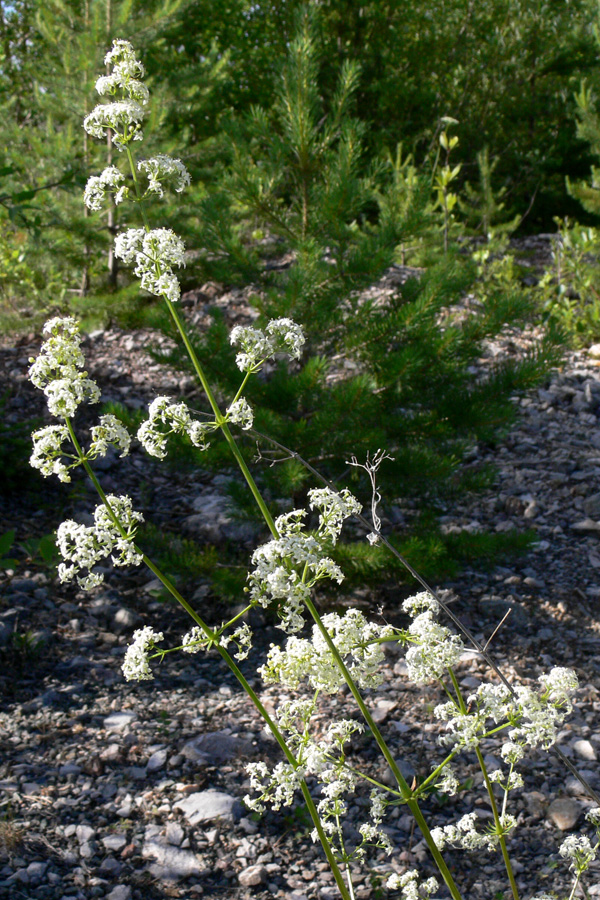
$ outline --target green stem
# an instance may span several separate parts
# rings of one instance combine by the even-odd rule
[[[305,602],[308,610],[322,635],[359,708],[361,713],[373,735],[380,750],[391,770],[399,787],[401,794],[421,831],[438,868],[454,900],[462,900],[461,895],[443,858],[432,837],[427,823],[413,794],[377,726],[328,631],[325,627],[312,600],[308,598]]]
[[[519,900],[519,894],[506,844],[504,830],[493,790],[493,785],[490,780],[480,747],[476,745],[475,750],[480,768],[482,772],[489,798],[495,825],[506,870],[514,900]],[[467,714],[467,708],[455,674],[453,670],[449,668],[449,673],[460,706],[461,712]]]
[[[182,340],[194,369],[209,402],[217,424],[220,428],[228,444],[230,449],[244,476],[254,498],[274,538],[279,536],[272,517],[268,508],[259,491],[241,452],[236,443],[228,426],[225,422],[215,397],[174,304],[164,296],[164,299],[175,326]],[[150,231],[149,223],[144,206],[134,161],[130,148],[126,146],[126,151],[143,220],[146,231]]]
[[[177,590],[167,577],[160,571],[148,557],[144,556],[143,561],[147,566],[214,644],[218,652],[245,692],[252,702],[276,740],[289,763],[297,770],[298,762],[276,724],[247,680],[227,650],[218,643],[218,637],[201,618]],[[321,822],[320,817],[305,781],[300,782],[301,791],[308,810],[322,845],[343,900],[352,900],[346,887],[342,873],[336,860]]]
[[[354,682],[311,600],[307,600],[307,608],[325,639],[356,701],[367,724],[371,730],[382,753],[393,773],[403,795],[427,843],[442,876],[455,900],[463,900],[442,856],[431,836],[427,823],[420,809],[368,710]],[[224,421],[211,389],[179,316],[172,303],[165,298],[170,313],[215,416],[215,420],[220,427],[272,534],[275,538],[279,536],[273,519],[259,491],[247,465],[227,425]],[[132,154],[126,147],[137,195],[141,199]],[[325,835],[323,844],[330,866],[333,856]],[[145,228],[149,226],[142,206]],[[348,897],[345,885],[341,896]],[[317,830],[322,828],[315,809],[318,821]],[[251,690],[248,684],[248,693],[252,700]],[[339,871],[336,862],[334,873]],[[226,651],[218,648],[221,655]],[[283,745],[287,746],[282,736]]]
[[[144,553],[143,558],[144,563],[200,628],[210,642],[217,650],[252,702],[276,740],[289,763],[297,770],[298,762],[282,734],[255,692],[227,650],[219,644],[218,636],[202,619],[171,582]],[[336,860],[321,822],[320,817],[305,781],[303,778],[300,784],[302,794],[343,900],[354,900],[346,887],[342,873]],[[70,419],[65,419],[71,438],[85,469],[108,512],[123,537],[127,538],[126,531],[108,503],[106,495],[84,455],[78,442]]]

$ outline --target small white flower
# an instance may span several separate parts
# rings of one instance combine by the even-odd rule
[[[176,433],[188,436],[193,444],[200,449],[205,449],[209,446],[206,440],[206,434],[214,428],[214,423],[200,423],[192,420],[190,413],[185,403],[172,403],[167,396],[156,397],[149,407],[149,419],[141,425],[136,436],[148,454],[160,458],[165,458],[168,436]]]
[[[265,683],[280,683],[291,689],[297,689],[301,681],[306,679],[311,688],[331,694],[336,693],[345,682],[324,638],[318,628],[314,625],[311,640],[289,637],[284,649],[273,645],[269,652],[266,664],[259,670]],[[359,610],[351,609],[342,617],[334,613],[324,615],[322,621],[351,675],[360,687],[377,687],[383,679],[379,670],[384,657],[380,639],[390,635],[392,631],[391,627],[368,622]]]
[[[436,783],[435,787],[439,791],[452,796],[457,794],[460,788],[460,782],[454,771],[450,765],[448,765],[444,768],[442,776]]]
[[[145,113],[143,106],[134,99],[124,99],[110,103],[96,106],[84,120],[84,128],[90,135],[100,139],[104,138],[109,128],[113,133],[113,142],[120,151],[132,140],[143,140],[141,126]]]
[[[163,186],[165,182],[172,184],[174,190],[180,194],[191,182],[190,176],[184,164],[179,160],[163,154],[159,154],[155,157],[138,162],[137,169],[148,177],[147,193],[155,193],[162,198],[164,194]]]
[[[423,900],[428,897],[438,889],[439,885],[436,879],[432,877],[419,884],[419,878],[417,870],[410,870],[400,875],[394,872],[389,878],[385,886],[390,890],[401,890],[403,900]]]
[[[320,489],[311,489],[308,494],[310,509],[316,509],[320,510],[319,525],[319,534],[330,541],[335,545],[340,535],[344,520],[350,516],[360,514],[363,505],[346,489],[336,493],[327,487]]]
[[[136,58],[133,46],[130,42],[122,39],[115,39],[111,50],[106,53],[104,60],[105,66],[112,66],[120,71],[124,77],[143,78],[145,74],[144,68],[141,62]]]
[[[143,556],[135,547],[134,540],[138,524],[144,520],[142,514],[133,510],[131,498],[124,496],[110,495],[106,498],[113,515],[109,511],[103,503],[97,506],[94,513],[94,526],[86,526],[69,519],[62,523],[57,530],[57,546],[62,557],[68,565],[60,563],[58,572],[61,582],[70,581],[76,576],[81,587],[85,589],[101,583],[103,576],[97,573],[92,579],[89,573],[83,577],[78,576],[82,569],[90,569],[110,554],[113,564],[117,566],[138,565],[142,562]],[[120,523],[120,529],[113,520],[114,515]]]
[[[562,843],[559,849],[559,854],[564,858],[570,860],[570,867],[578,876],[588,869],[591,862],[596,858],[598,845],[592,847],[589,838],[583,836],[569,835]]]
[[[208,641],[207,637],[199,626],[193,626],[190,632],[185,635],[182,640],[182,651],[190,654],[198,653],[202,649],[206,648]]]
[[[61,482],[71,482],[69,470],[80,463],[77,459],[73,464],[67,465],[63,462],[63,458],[66,454],[62,447],[63,442],[68,439],[69,435],[66,425],[54,425],[37,430],[32,435],[33,445],[33,452],[29,461],[32,467],[40,470],[44,477],[55,473]]]
[[[305,339],[301,327],[288,318],[270,320],[264,332],[252,326],[235,326],[230,335],[230,343],[235,346],[241,346],[242,350],[236,357],[236,363],[242,372],[255,372],[259,370],[266,359],[272,357],[277,353],[284,353],[293,358],[300,358]]]
[[[57,317],[47,321],[43,331],[51,336],[42,345],[39,357],[32,361],[29,371],[29,378],[34,385],[45,392],[50,413],[59,418],[72,417],[80,404],[86,401],[94,403],[100,399],[100,391],[95,382],[87,377],[87,372],[83,371],[84,358],[80,349],[81,337],[77,321],[71,317],[61,318]]]
[[[300,359],[305,339],[302,327],[288,318],[280,318],[269,322],[265,330],[266,337],[270,340],[272,349],[271,356],[279,352],[288,354],[292,358]]]
[[[105,457],[109,444],[121,451],[121,458],[125,457],[129,452],[131,441],[131,437],[122,422],[115,416],[111,414],[106,414],[100,417],[99,425],[91,427],[92,440],[89,452],[89,458]]]
[[[149,665],[149,655],[156,645],[164,639],[163,632],[155,632],[150,626],[135,631],[133,635],[133,643],[128,646],[122,668],[126,680],[153,680],[153,675]]]
[[[232,423],[240,426],[243,430],[247,430],[251,428],[253,423],[253,410],[245,398],[241,398],[236,401],[225,411],[228,418]]]
[[[96,211],[101,210],[106,198],[106,193],[110,193],[114,194],[114,201],[117,205],[129,196],[129,189],[125,184],[125,177],[116,166],[109,166],[98,176],[91,176],[88,180],[84,193],[84,204],[90,209]]]
[[[183,241],[171,230],[161,228],[147,232],[143,229],[129,229],[115,238],[115,255],[127,264],[134,264],[134,273],[141,278],[142,288],[158,296],[166,296],[171,302],[176,302],[180,296],[180,284],[172,270],[172,266],[185,266]]]

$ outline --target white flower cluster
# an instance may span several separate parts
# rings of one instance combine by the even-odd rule
[[[109,166],[103,170],[99,176],[92,176],[88,179],[84,193],[84,203],[90,210],[97,211],[101,210],[105,201],[107,193],[113,193],[115,205],[118,205],[129,196],[129,188],[125,183],[125,177],[116,166]]]
[[[182,648],[185,653],[194,654],[207,647],[209,643],[209,639],[205,634],[200,627],[196,625],[189,632],[185,634],[182,640]]]
[[[40,470],[44,477],[54,474],[63,482],[71,482],[69,470],[80,464],[78,458],[66,453],[63,449],[62,444],[70,436],[66,425],[55,425],[45,427],[32,433],[33,451],[29,461],[30,465],[34,468]],[[69,456],[76,461],[68,465],[63,462],[64,456]]]
[[[294,510],[277,518],[275,524],[279,537],[256,549],[251,557],[255,569],[248,576],[251,601],[266,607],[273,602],[280,603],[281,627],[290,634],[300,630],[303,624],[302,609],[311,589],[317,581],[328,578],[341,583],[344,577],[338,565],[323,553],[322,541],[328,540],[335,544],[342,528],[344,518],[360,510],[360,504],[346,489],[339,494],[326,489],[309,491],[309,503],[320,510],[319,523],[315,536],[304,531],[302,519],[306,516],[306,510]],[[300,567],[303,573],[302,577],[295,567]]]
[[[300,359],[305,339],[302,328],[287,317],[269,321],[264,331],[254,327],[237,326],[233,328],[230,337],[231,345],[242,347],[242,352],[237,354],[236,363],[241,372],[255,372],[259,371],[265,360],[272,357],[277,353],[285,353],[292,358]]]
[[[494,850],[498,845],[501,836],[495,830],[491,829],[483,833],[476,830],[477,814],[473,812],[465,815],[455,824],[435,828],[431,830],[431,835],[439,850],[443,850],[447,843],[459,848],[471,850],[478,849]],[[516,819],[511,814],[503,813],[500,817],[500,822],[502,834],[506,834],[517,826]]]
[[[353,855],[355,859],[363,860],[365,858],[367,845],[383,850],[389,856],[394,849],[389,835],[382,828],[383,819],[387,805],[385,797],[379,790],[375,789],[371,792],[370,801],[370,822],[363,823],[358,829],[363,842],[355,848]]]
[[[422,592],[404,601],[403,609],[414,617],[408,631],[408,639],[414,643],[405,654],[409,678],[418,683],[426,683],[439,679],[458,662],[464,650],[464,645],[461,638],[437,622],[435,618],[438,610],[438,605],[434,598],[426,592]]]
[[[82,338],[79,332],[79,325],[73,317],[55,317],[47,322],[44,327],[44,333],[51,336],[42,345],[40,355],[32,363],[29,370],[29,378],[34,385],[45,392],[50,413],[59,418],[72,417],[81,403],[87,401],[95,404],[100,398],[100,391],[95,382],[87,377],[87,372],[83,371],[84,359],[80,346]]]
[[[194,446],[201,450],[205,450],[209,445],[206,439],[207,433],[215,428],[214,423],[202,423],[192,420],[185,402],[172,403],[168,397],[161,396],[154,399],[149,407],[149,418],[138,428],[137,437],[148,454],[161,459],[165,458],[167,454],[166,449],[168,436],[175,433],[188,436]]]
[[[113,67],[111,74],[99,78],[96,83],[96,89],[101,96],[108,94],[113,95],[118,91],[123,92],[124,98],[113,102],[97,106],[84,120],[84,128],[90,135],[102,139],[110,128],[113,133],[113,141],[120,151],[132,140],[142,140],[143,136],[141,127],[149,97],[148,90],[141,80],[144,74],[144,68],[136,58],[132,45],[128,41],[118,40],[113,42],[113,48],[105,57],[106,64]]]
[[[128,455],[131,442],[131,436],[121,421],[111,413],[100,416],[99,424],[91,428],[92,441],[86,457],[93,459],[105,456],[110,445],[121,451],[121,459]]]
[[[439,885],[437,880],[433,876],[419,884],[419,876],[417,870],[410,870],[400,875],[395,873],[390,876],[387,881],[386,886],[388,890],[400,890],[402,895],[402,900],[426,900],[430,895],[438,890]]]
[[[498,769],[490,772],[488,776],[490,781],[500,784],[503,790],[507,792],[524,786],[524,782],[522,775],[515,771],[508,772],[508,778],[502,770]]]
[[[460,788],[460,781],[451,765],[446,765],[444,769],[441,777],[435,784],[436,789],[441,792],[453,796],[457,794]]]
[[[311,688],[330,694],[336,693],[345,682],[324,638],[316,624],[312,630],[312,640],[289,637],[284,649],[275,645],[271,646],[265,665],[259,670],[265,683],[280,683],[294,690],[306,679]],[[381,684],[382,678],[379,669],[384,657],[381,640],[393,634],[393,627],[368,622],[358,609],[350,609],[342,616],[332,612],[323,616],[322,621],[354,680],[363,688],[372,688]]]
[[[80,465],[82,461],[79,457],[67,452],[63,449],[63,442],[69,438],[67,425],[46,426],[32,433],[33,451],[29,461],[32,467],[40,470],[44,477],[55,473],[61,482],[71,482],[70,470]],[[126,429],[114,415],[108,414],[100,417],[100,424],[91,428],[92,442],[88,451],[83,458],[92,459],[106,455],[109,443],[121,450],[122,457],[128,454],[131,439]],[[64,461],[65,457],[74,460],[70,464]]]
[[[259,797],[253,798],[249,795],[244,797],[244,803],[249,809],[261,813],[265,811],[265,802],[269,802],[273,809],[277,810],[284,806],[292,805],[296,791],[299,787],[304,776],[304,767],[294,768],[289,762],[279,762],[271,772],[264,762],[247,764],[246,770],[250,777],[250,783],[251,789],[259,793]]]
[[[345,765],[344,746],[355,733],[364,731],[363,724],[352,720],[342,720],[332,723],[318,740],[314,740],[309,734],[309,724],[317,702],[315,697],[283,702],[277,714],[279,727],[286,732],[286,741],[298,760],[295,766],[287,762],[279,763],[272,771],[263,763],[251,764],[246,768],[250,775],[251,787],[260,795],[254,798],[244,797],[246,806],[262,813],[267,802],[275,809],[291,804],[302,779],[312,775],[319,781],[321,798],[317,806],[322,826],[333,846],[340,841],[337,850],[340,854],[348,853],[342,839],[340,819],[347,811],[347,797],[356,790],[357,773]],[[361,843],[354,848],[351,855],[352,859],[363,859],[368,845],[373,845],[389,853],[393,849],[388,836],[381,827],[386,805],[385,796],[375,789],[370,798],[370,820],[360,827]],[[313,841],[320,839],[316,830],[311,833]]]
[[[467,700],[468,712],[462,712],[452,700],[438,706],[434,710],[435,717],[446,722],[447,734],[442,737],[441,742],[455,750],[460,748],[471,749],[477,746],[489,728],[508,723],[512,725],[501,751],[502,758],[512,766],[523,757],[525,747],[542,747],[547,749],[555,743],[559,727],[572,709],[571,695],[577,688],[576,674],[570,670],[557,667],[539,678],[542,689],[539,693],[523,685],[516,686],[513,694],[506,685],[483,684]]]
[[[217,642],[223,647],[227,647],[231,643],[236,644],[237,650],[234,654],[235,658],[239,660],[247,659],[252,646],[252,632],[249,626],[245,622],[229,635],[221,634]],[[212,642],[204,633],[199,626],[195,626],[182,638],[182,646],[183,652],[194,654],[209,647]]]
[[[234,424],[238,425],[244,430],[249,430],[252,426],[254,417],[252,408],[244,397],[232,403],[226,411],[227,419]]]
[[[104,138],[109,128],[113,133],[113,140],[118,149],[122,150],[131,140],[143,140],[141,125],[145,112],[142,105],[131,99],[122,100],[96,106],[84,120],[84,128],[90,135],[100,139]]]
[[[570,867],[576,875],[580,875],[588,869],[591,862],[595,860],[598,849],[598,844],[592,846],[589,837],[583,836],[569,835],[562,843],[559,849],[559,854],[564,858],[570,860]]]
[[[149,665],[149,654],[155,648],[155,644],[160,642],[164,639],[163,632],[155,632],[150,626],[135,631],[133,635],[133,643],[129,645],[126,651],[122,668],[125,677],[127,681],[135,680],[140,681],[153,679],[153,675]]]
[[[156,193],[161,199],[164,195],[163,184],[171,184],[176,192],[181,193],[191,182],[190,176],[184,164],[179,160],[163,154],[156,155],[158,156],[139,161],[137,165],[138,171],[146,175],[148,182],[146,193]]]
[[[57,531],[57,546],[65,562],[59,565],[58,574],[61,582],[71,581],[76,575],[81,589],[88,590],[103,582],[103,575],[90,572],[83,579],[78,573],[83,569],[89,570],[110,553],[113,564],[117,566],[140,565],[144,556],[135,548],[134,541],[138,523],[144,520],[142,514],[133,510],[131,498],[124,496],[110,495],[106,498],[112,514],[103,503],[97,506],[94,515],[94,526],[81,525],[72,520],[67,520],[60,525]],[[115,523],[113,516],[118,520],[120,527]]]
[[[181,293],[179,282],[173,271],[172,266],[185,266],[183,241],[170,229],[155,229],[148,232],[141,228],[132,228],[117,236],[115,240],[115,255],[125,263],[134,265],[134,272],[141,280],[141,287],[149,292],[158,296],[164,296],[172,302],[178,301]]]

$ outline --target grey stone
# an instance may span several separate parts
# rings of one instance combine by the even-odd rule
[[[241,871],[238,876],[238,880],[241,885],[245,887],[256,886],[262,884],[267,878],[268,873],[264,866],[259,864],[257,865],[253,865]]]
[[[119,851],[126,845],[127,841],[126,837],[124,835],[115,833],[106,836],[102,838],[102,843],[107,850],[114,851]]]
[[[191,794],[184,799],[174,804],[174,808],[182,811],[189,822],[193,825],[218,819],[224,820],[230,823],[242,817],[242,806],[236,798],[226,793],[218,791],[204,791]]]
[[[522,628],[527,626],[529,619],[526,611],[519,603],[499,597],[493,597],[491,598],[482,598],[479,602],[479,608],[484,615],[489,619],[498,623],[509,613],[508,618],[513,628]]]
[[[168,822],[166,829],[166,839],[168,843],[174,846],[180,846],[184,838],[185,834],[183,829],[179,823],[173,822]]]
[[[158,771],[159,769],[163,768],[167,760],[168,752],[166,749],[161,749],[153,753],[149,758],[146,767],[148,772]]]
[[[589,740],[580,739],[573,742],[572,746],[576,754],[581,758],[588,761],[593,761],[597,760],[597,753],[593,746]]]
[[[164,844],[155,839],[146,840],[142,848],[142,857],[154,860],[158,865],[151,866],[150,870],[155,876],[164,880],[177,881],[192,875],[200,876],[208,872],[194,852],[176,848],[168,844]]]
[[[49,864],[48,862],[32,862],[27,868],[30,883],[34,883],[40,881],[45,874]]]
[[[121,872],[123,868],[123,864],[113,857],[108,856],[103,860],[99,868],[100,873],[104,876],[117,877]]]
[[[106,900],[131,900],[132,892],[131,887],[124,885],[118,885],[111,891],[106,896]]]
[[[586,516],[594,520],[600,519],[600,493],[595,493],[583,501],[583,510]]]
[[[127,711],[114,713],[104,719],[103,726],[106,730],[114,732],[121,732],[128,728],[137,718],[137,714]]]
[[[92,843],[85,842],[80,845],[80,856],[84,859],[91,859],[95,854],[95,845],[96,844]]]
[[[114,630],[120,633],[130,630],[140,623],[140,618],[136,613],[124,607],[118,609],[113,618]]]
[[[202,734],[186,743],[181,752],[184,757],[202,765],[211,764],[217,764],[229,761],[237,756],[250,752],[251,746],[249,742],[221,731]]]
[[[78,825],[75,832],[79,843],[83,844],[95,839],[96,833],[95,829],[89,826],[85,825]]]
[[[573,829],[579,820],[581,813],[581,806],[573,799],[564,797],[555,800],[551,803],[548,809],[548,816],[553,823],[562,831],[567,831]]]

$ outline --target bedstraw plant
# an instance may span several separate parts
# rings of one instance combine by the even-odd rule
[[[347,517],[361,516],[361,504],[347,489],[315,488],[308,492],[308,508],[298,508],[273,518],[236,443],[232,429],[250,429],[254,413],[244,393],[247,384],[273,356],[302,357],[304,338],[302,327],[287,317],[271,320],[264,328],[236,326],[230,336],[241,375],[239,390],[223,405],[218,402],[190,342],[177,305],[180,293],[177,269],[185,264],[184,242],[169,228],[150,229],[144,205],[153,194],[160,197],[168,186],[181,192],[190,181],[182,162],[163,156],[137,161],[133,147],[143,140],[143,123],[149,100],[142,67],[128,41],[116,40],[105,60],[110,72],[97,80],[97,91],[108,99],[85,118],[86,132],[103,140],[110,129],[127,171],[114,164],[89,180],[84,199],[93,211],[108,202],[133,201],[143,224],[121,232],[115,239],[115,255],[134,270],[145,290],[163,299],[211,407],[211,415],[200,419],[182,401],[162,396],[153,400],[136,438],[149,455],[161,459],[167,455],[170,435],[183,435],[200,451],[219,438],[227,443],[267,524],[271,538],[253,552],[247,583],[247,608],[275,607],[286,642],[272,648],[259,672],[265,684],[280,684],[288,696],[271,715],[237,664],[252,652],[252,632],[241,613],[222,625],[209,625],[135,542],[143,517],[129,497],[105,493],[92,464],[112,447],[123,457],[129,453],[132,437],[114,414],[101,415],[86,446],[77,435],[76,416],[80,404],[99,402],[100,390],[86,372],[78,323],[72,318],[54,318],[45,325],[46,341],[30,369],[30,380],[45,393],[55,424],[34,431],[31,465],[68,483],[75,469],[82,466],[100,498],[90,525],[67,521],[58,527],[57,542],[63,560],[58,569],[61,582],[76,580],[85,591],[96,588],[104,578],[96,566],[109,555],[114,566],[146,565],[189,615],[192,625],[176,647],[165,647],[164,635],[148,626],[135,631],[122,667],[127,680],[151,680],[154,663],[171,653],[216,652],[237,679],[278,744],[283,758],[271,769],[264,761],[249,765],[252,793],[245,802],[256,811],[290,805],[299,792],[312,820],[314,841],[320,841],[342,899],[353,900],[352,866],[380,850],[391,856],[386,888],[408,900],[429,897],[439,890],[438,880],[401,867],[385,826],[386,811],[402,804],[413,817],[453,900],[463,895],[442,854],[446,847],[500,851],[514,900],[520,896],[509,853],[509,843],[517,821],[510,807],[510,795],[522,785],[519,762],[530,748],[550,749],[571,706],[578,679],[572,671],[557,667],[539,678],[538,687],[510,686],[505,678],[464,697],[455,670],[466,649],[461,636],[438,621],[442,605],[429,588],[404,602],[411,623],[406,629],[370,621],[358,609],[319,615],[313,590],[321,581],[343,582],[343,571],[330,555]],[[409,786],[364,697],[382,682],[381,665],[388,641],[405,646],[408,675],[417,684],[438,683],[448,698],[433,711],[443,727],[441,756],[426,779]],[[446,826],[429,828],[420,800],[435,789],[453,795],[460,786],[452,765],[461,753],[476,754],[493,817],[484,827],[474,811]],[[360,731],[370,733],[392,775],[392,786],[356,769],[347,746]],[[569,836],[559,851],[570,863],[577,884],[596,853],[599,838]],[[345,689],[354,700],[358,716],[331,720],[323,732],[316,714],[323,699]],[[365,786],[370,790],[367,814],[354,836],[344,827],[350,797]],[[374,489],[368,540],[388,544],[379,529],[375,475],[386,454],[379,451],[365,465]],[[484,759],[485,744],[501,739],[501,767],[489,772]],[[600,808],[588,815],[591,825],[600,832]]]

